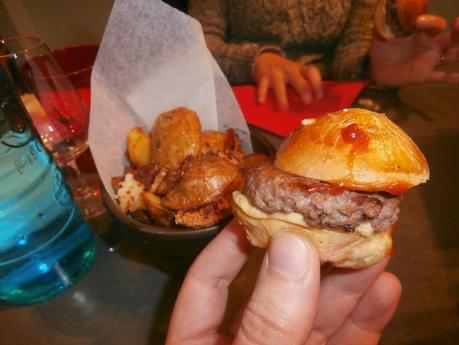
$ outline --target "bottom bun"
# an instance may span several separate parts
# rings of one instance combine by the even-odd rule
[[[267,214],[254,207],[244,195],[239,192],[233,192],[233,212],[245,229],[248,239],[254,246],[263,248],[268,246],[270,238],[276,233],[287,231],[301,234],[314,243],[318,251],[321,263],[328,262],[337,267],[358,269],[372,265],[380,261],[391,252],[392,245],[391,230],[376,232],[366,235],[356,231],[352,232],[344,232],[309,227],[304,221],[300,214],[293,213],[289,214],[283,213]]]

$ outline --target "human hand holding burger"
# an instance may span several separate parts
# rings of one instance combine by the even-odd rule
[[[286,232],[275,235],[271,240],[258,274],[257,282],[251,296],[234,322],[233,327],[225,333],[221,333],[221,327],[226,311],[230,285],[246,261],[251,247],[237,221],[232,221],[201,253],[188,272],[176,301],[167,336],[166,345],[186,344],[245,345],[251,344],[328,345],[376,345],[384,328],[391,318],[397,306],[401,291],[400,283],[394,275],[384,271],[387,259],[365,269],[355,270],[332,269],[325,277],[320,278],[320,260],[315,246],[306,237]]]
[[[391,86],[398,86],[416,83],[432,82],[439,83],[459,84],[459,72],[446,71],[438,68],[459,61],[459,16],[452,21],[450,31],[445,32],[447,24],[445,19],[438,16],[425,14],[427,10],[427,0],[380,0],[375,13],[375,33],[370,50],[370,70],[373,80],[380,85]]]

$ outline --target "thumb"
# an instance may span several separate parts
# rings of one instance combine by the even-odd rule
[[[273,236],[266,255],[263,261],[253,293],[243,313],[241,323],[236,335],[234,344],[244,345],[249,344],[304,344],[313,325],[317,307],[320,281],[320,263],[317,252],[312,244],[304,238],[292,233],[281,233]]]

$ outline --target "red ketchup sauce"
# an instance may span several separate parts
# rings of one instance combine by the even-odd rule
[[[351,169],[354,162],[354,158],[357,154],[365,152],[368,148],[370,137],[354,123],[353,123],[341,129],[341,136],[344,142],[352,145],[352,147],[348,160],[349,169]],[[411,186],[405,183],[398,183],[381,190],[394,195],[399,195],[403,193],[408,190]],[[345,181],[341,181],[345,184]]]
[[[346,127],[341,130],[341,135],[345,143],[351,144],[353,145],[352,152],[354,155],[358,153],[364,152],[367,150],[370,139],[371,138],[354,123],[352,123]]]

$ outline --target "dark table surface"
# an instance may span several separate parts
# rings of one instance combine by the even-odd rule
[[[424,152],[430,164],[431,181],[408,192],[403,201],[398,230],[394,233],[395,251],[389,267],[400,279],[403,285],[403,293],[400,305],[392,321],[382,337],[381,344],[390,345],[459,344],[459,202],[456,194],[459,190],[459,87],[407,87],[399,91],[366,90],[356,105],[377,107],[408,132]],[[92,269],[73,288],[45,303],[29,306],[14,306],[0,303],[0,344],[10,345],[107,345],[130,344],[142,345],[163,343],[172,307],[182,279],[180,274],[169,274],[159,269],[156,261],[118,234],[108,216],[105,215],[91,222],[97,237],[98,251]],[[280,138],[264,133],[274,145],[279,145]]]

